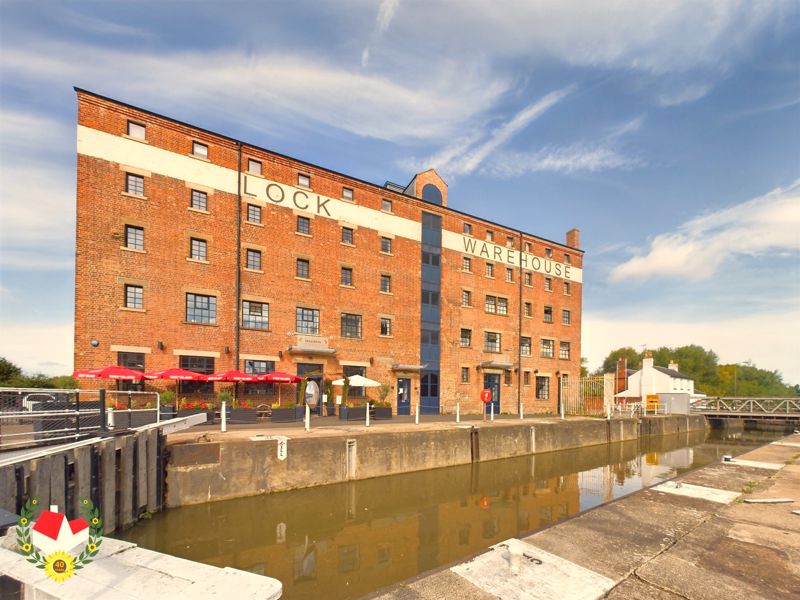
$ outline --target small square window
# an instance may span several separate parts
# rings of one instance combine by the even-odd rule
[[[186,293],[186,321],[194,323],[216,324],[216,297],[189,293]],[[182,365],[182,368],[188,368]]]
[[[489,230],[487,230],[486,233],[486,240],[490,242],[493,242],[494,240],[494,235],[493,231]]]
[[[530,371],[523,371],[523,385],[525,386],[529,386],[530,384],[530,375],[531,375]]]
[[[296,264],[296,277],[303,279],[310,279],[310,261],[307,259],[297,259]]]
[[[549,399],[549,377],[544,377],[536,376],[536,399],[543,400]]]
[[[380,318],[380,335],[387,337],[392,335],[392,318]]]
[[[354,229],[346,227],[341,227],[341,241],[343,244],[352,245],[354,244]]]
[[[354,197],[353,188],[343,187],[342,192],[342,198],[346,200],[352,201]]]
[[[486,263],[485,268],[485,276],[488,277],[494,277],[494,264],[492,263]]]
[[[545,323],[552,323],[553,321],[553,308],[550,306],[544,306],[543,311],[543,319]]]
[[[530,302],[525,302],[524,305],[524,316],[527,317],[532,317],[532,303]]]
[[[362,319],[361,315],[341,313],[341,337],[361,339],[362,323]]]
[[[463,258],[462,256],[462,271],[467,272],[471,272],[471,258],[469,257],[464,256]]]
[[[471,300],[471,292],[468,290],[462,290],[462,306],[466,306],[468,307],[472,305]]]
[[[242,327],[256,329],[269,330],[269,304],[249,301],[242,301]]]
[[[143,125],[132,121],[128,121],[127,126],[127,136],[142,140],[146,139],[146,127]]]
[[[469,367],[461,367],[461,383],[465,383],[463,384],[469,383],[469,379],[470,371]]]
[[[340,276],[340,284],[344,286],[353,286],[353,269],[349,267],[341,267]]]
[[[547,291],[552,291],[552,281],[553,283],[552,277],[545,277],[544,282],[544,290]]]
[[[311,179],[310,175],[304,174],[298,174],[297,182],[298,186],[309,188],[310,188],[310,183]]]
[[[207,159],[208,157],[208,145],[194,141],[192,147],[192,154],[195,156]]]
[[[310,235],[311,219],[307,217],[299,216],[298,215],[296,223],[296,232],[302,234],[306,235]]]
[[[571,258],[570,254],[565,254],[564,257],[564,263],[567,264],[571,264]]]
[[[247,209],[247,221],[251,223],[255,223],[260,224],[261,220],[262,211],[261,207],[253,204],[248,204]]]
[[[513,274],[513,269],[511,268],[506,268],[506,272],[505,281],[508,282],[512,282],[514,281]]]
[[[472,343],[472,329],[462,328],[460,330],[460,345],[463,347],[470,347]]]
[[[381,252],[389,254],[393,253],[392,252],[392,239],[387,237],[381,237]]]
[[[513,248],[514,246],[514,237],[512,236],[507,236],[506,246],[510,248]]]
[[[485,332],[484,337],[484,351],[486,352],[499,353],[501,350],[501,334],[493,332]]]
[[[571,323],[571,311],[563,308],[562,313],[562,323],[565,325],[570,325]]]
[[[524,275],[524,284],[527,286],[532,286],[532,273],[527,271]]]
[[[554,354],[554,341],[550,339],[541,339],[540,357],[553,358]]]
[[[262,162],[258,160],[252,159],[248,159],[248,165],[247,169],[250,174],[258,175],[262,175]]]
[[[463,233],[466,235],[472,235],[472,225],[469,223],[464,223],[463,226]]]
[[[190,198],[190,207],[197,210],[208,211],[208,196],[206,192],[196,190],[192,190]]]
[[[531,253],[532,249],[532,246],[530,242],[525,242],[524,245],[524,252],[529,253]]]
[[[552,248],[545,248],[545,256],[548,258],[552,258],[553,256],[553,252]]]
[[[570,342],[560,342],[559,349],[559,358],[568,360],[570,357]]]
[[[252,249],[247,249],[246,254],[246,268],[253,270],[261,270],[261,259],[262,255],[261,251]]]
[[[207,242],[204,240],[196,238],[190,238],[190,259],[198,260],[207,261]]]
[[[141,227],[126,225],[125,228],[125,247],[130,249],[139,250],[144,250],[144,229]]]
[[[566,295],[570,295],[570,282],[564,280],[563,285],[563,294]]]
[[[520,337],[520,351],[521,355],[526,356],[531,356],[531,337]]]
[[[320,331],[320,311],[317,309],[310,309],[298,307],[296,309],[296,333],[302,334],[319,335]]]
[[[386,199],[382,199],[381,204],[381,210],[385,212],[393,212],[393,202],[390,200]]]
[[[380,291],[386,293],[391,293],[391,276],[383,274],[380,277]]]
[[[140,196],[144,196],[144,177],[136,174],[126,173],[126,187],[125,191],[130,194]]]
[[[125,308],[143,309],[143,287],[135,285],[124,285],[125,297]]]

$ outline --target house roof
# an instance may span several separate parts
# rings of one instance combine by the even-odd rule
[[[653,368],[664,374],[665,374],[673,378],[691,380],[691,378],[680,372],[675,370],[663,367],[655,366]]]

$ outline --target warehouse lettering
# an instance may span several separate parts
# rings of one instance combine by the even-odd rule
[[[462,236],[464,251],[475,256],[508,264],[529,270],[567,279],[573,279],[571,265],[562,263],[546,258],[542,258],[486,242],[482,242],[467,236]]]
[[[316,194],[316,203],[312,201],[310,195],[304,191],[295,189],[289,186],[273,182],[267,183],[265,187],[261,188],[256,184],[252,182],[250,177],[244,176],[244,194],[251,196],[280,205],[285,202],[288,205],[292,205],[298,209],[306,211],[315,211],[317,215],[332,217],[328,205],[331,199]]]

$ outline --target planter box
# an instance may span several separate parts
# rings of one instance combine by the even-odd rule
[[[176,411],[174,405],[162,405],[160,408],[160,420],[167,420],[171,419],[176,418]]]
[[[202,413],[206,413],[207,417],[206,424],[213,424],[215,419],[215,413],[213,410],[198,408],[194,408],[190,409],[179,409],[177,413],[177,417],[184,417]]]
[[[383,420],[392,419],[392,407],[375,407],[371,417],[377,420]]]
[[[326,403],[325,406],[326,415],[329,416],[335,416],[336,412],[336,405],[333,403]]]
[[[253,424],[257,422],[257,412],[255,408],[240,407],[227,410],[227,422],[232,424],[245,423]]]
[[[305,407],[299,406],[297,407],[281,407],[272,409],[272,422],[294,422],[303,420]]]
[[[340,409],[339,417],[341,420],[354,421],[366,421],[366,406],[356,407],[350,408],[341,404]]]
[[[156,410],[141,411],[113,410],[114,424],[115,429],[127,429],[139,427],[156,422]]]

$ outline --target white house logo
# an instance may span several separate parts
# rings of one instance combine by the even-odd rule
[[[87,520],[80,518],[71,521],[54,506],[41,512],[37,519],[33,522],[34,512],[38,507],[39,501],[35,498],[27,501],[17,522],[17,540],[20,552],[25,556],[27,561],[44,570],[46,575],[58,582],[62,582],[70,577],[79,569],[92,562],[98,552],[101,543],[102,521],[98,511],[89,499],[81,499],[81,508]],[[76,555],[70,553],[73,549],[82,546],[80,553]]]

